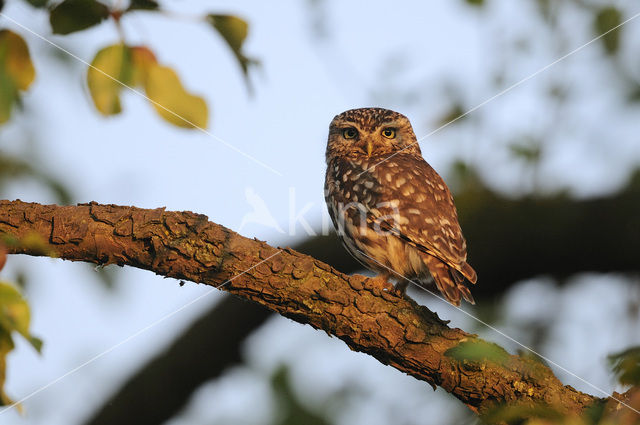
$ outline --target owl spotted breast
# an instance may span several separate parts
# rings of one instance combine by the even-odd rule
[[[326,155],[327,167],[325,186],[325,197],[330,215],[342,242],[350,253],[365,266],[379,274],[377,279],[386,282],[391,278],[397,281],[396,290],[404,292],[410,280],[427,289],[435,286],[451,304],[460,305],[461,298],[475,303],[464,279],[476,283],[476,273],[467,262],[466,242],[462,234],[452,196],[443,180],[423,158],[410,122],[404,115],[383,108],[363,108],[350,110],[336,116],[330,125]]]

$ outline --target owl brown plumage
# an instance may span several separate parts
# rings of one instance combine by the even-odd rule
[[[336,116],[331,123],[326,154],[327,166],[325,196],[331,218],[342,241],[349,252],[366,267],[379,273],[379,278],[386,281],[391,277],[398,281],[396,288],[403,293],[408,282],[395,274],[411,280],[428,289],[434,284],[449,302],[459,306],[461,297],[474,304],[473,298],[464,281],[476,282],[476,273],[466,261],[466,242],[461,232],[453,199],[444,181],[427,162],[423,159],[409,120],[402,114],[382,108],[363,108],[350,110]]]

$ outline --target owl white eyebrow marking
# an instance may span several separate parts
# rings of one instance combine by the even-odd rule
[[[571,56],[597,41],[608,34],[620,28],[640,16],[640,11],[629,18],[605,32],[569,52],[531,74],[523,78],[505,89],[490,97],[474,107],[425,135],[419,138],[414,142],[400,150],[395,152],[386,158],[380,161],[376,165],[382,163],[395,156],[401,152],[437,133],[450,125],[463,118],[505,94],[516,88]],[[365,169],[361,174],[369,170]]]

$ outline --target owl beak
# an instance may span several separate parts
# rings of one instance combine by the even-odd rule
[[[370,140],[369,139],[366,143],[366,147],[367,157],[370,157],[373,151],[373,142]]]

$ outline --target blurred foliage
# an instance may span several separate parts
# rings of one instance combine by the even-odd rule
[[[122,110],[119,95],[122,89],[130,84],[133,71],[131,57],[131,50],[126,46],[122,44],[117,44],[100,49],[92,61],[90,67],[87,72],[87,82],[90,93],[97,110],[104,115],[111,115],[120,113]]]
[[[127,11],[140,10],[145,10],[149,11],[154,10],[158,10],[160,6],[157,1],[153,0],[131,0]]]
[[[597,35],[605,34],[601,38],[606,52],[610,54],[614,54],[618,51],[620,42],[620,31],[617,27],[621,25],[622,21],[622,13],[616,8],[612,6],[608,6],[601,9],[596,13],[594,21],[594,29]]]
[[[504,364],[509,358],[509,354],[501,347],[496,344],[476,339],[472,339],[461,342],[457,345],[449,349],[445,352],[445,356],[451,357],[460,362],[465,363],[469,362],[474,363],[483,363],[488,361],[498,364]]]
[[[123,11],[116,5],[111,6],[96,0],[64,0],[48,10],[50,25],[54,34],[65,35],[91,28],[110,18],[115,22],[120,34],[121,42],[104,48],[97,52],[87,73],[87,82],[92,99],[98,111],[105,116],[121,113],[120,91],[124,88],[142,86],[157,112],[166,121],[182,128],[206,128],[208,120],[209,111],[205,100],[186,91],[174,69],[158,64],[155,54],[145,46],[130,47],[125,43],[121,20],[128,13],[138,11],[159,11],[161,6],[154,0],[131,0]],[[3,30],[0,40],[0,124],[9,120],[12,106],[19,100],[18,91],[27,89],[35,75],[26,44],[19,35]],[[249,67],[259,62],[244,55],[242,48],[248,34],[249,26],[245,20],[232,15],[209,14],[199,18],[213,27],[227,43],[240,66],[247,86],[251,89],[249,82]],[[47,4],[46,0],[27,0],[32,6],[41,8]]]
[[[33,180],[41,184],[49,190],[56,198],[58,203],[65,205],[72,203],[72,196],[68,188],[60,181],[45,172],[42,167],[33,164],[33,160],[27,161],[14,157],[6,155],[0,151],[0,193],[6,185],[19,179],[28,179]]]
[[[11,109],[19,100],[20,91],[26,91],[35,79],[35,70],[32,63],[27,45],[23,39],[17,34],[8,30],[0,30],[0,124],[8,121],[11,115]]]
[[[621,384],[625,385],[640,386],[640,345],[615,354],[608,356],[608,360],[612,369],[618,380]]]
[[[482,423],[505,425],[640,425],[640,415],[635,411],[640,405],[640,391],[631,391],[625,394],[616,393],[609,399],[598,400],[586,409],[579,415],[563,413],[562,406],[547,405],[543,404],[519,403],[502,404],[481,415]]]
[[[27,3],[36,8],[43,8],[47,6],[48,2],[48,0],[25,0]]]
[[[272,423],[275,425],[328,425],[332,422],[321,413],[312,411],[301,403],[295,392],[291,386],[288,367],[282,364],[280,367],[276,369],[271,379],[271,385],[277,400],[278,406],[276,420]]]
[[[109,8],[104,4],[94,0],[64,0],[53,8],[50,12],[49,18],[53,33],[65,35],[92,27],[100,23],[109,17],[110,13]]]
[[[526,403],[511,403],[513,404],[501,405],[482,415],[482,422],[492,424],[517,425],[532,425],[571,424],[580,425],[582,422],[569,422],[565,420],[569,419],[558,409],[551,406]]]
[[[4,385],[6,378],[6,356],[15,346],[12,334],[14,331],[18,333],[23,337],[39,352],[41,352],[42,342],[39,338],[32,336],[29,331],[30,321],[30,310],[26,301],[16,287],[8,283],[0,281],[0,405],[6,405],[14,403],[4,392]]]
[[[188,128],[195,127],[205,128],[207,126],[208,114],[207,104],[203,98],[191,94],[186,91],[182,85],[176,73],[170,68],[154,63],[143,69],[147,72],[144,81],[144,85],[147,95],[151,100],[155,109],[162,118],[171,123],[177,126]]]
[[[208,23],[213,26],[228,44],[240,65],[246,81],[248,82],[248,72],[249,66],[257,64],[257,60],[246,57],[242,51],[243,44],[248,34],[248,25],[246,21],[238,17],[230,15],[223,15],[209,14],[206,18]]]
[[[542,155],[542,146],[541,142],[534,139],[528,138],[523,139],[525,140],[516,141],[509,145],[510,152],[514,155],[513,156],[522,160],[527,164],[534,165],[539,163]]]
[[[34,233],[28,233],[20,238],[16,237],[12,235],[4,234],[0,237],[0,243],[18,250],[19,251],[21,247],[29,251],[38,256],[45,256],[57,259],[58,255],[55,249],[51,248],[47,241],[38,233],[32,232]]]
[[[440,118],[436,120],[436,125],[439,127],[443,126],[447,126],[454,123],[462,120],[466,117],[465,113],[465,109],[461,102],[454,101],[446,112]]]
[[[120,113],[122,109],[119,95],[123,88],[141,86],[145,89],[146,95],[160,116],[167,121],[177,126],[188,128],[203,128],[207,127],[208,113],[207,104],[203,98],[188,93],[183,87],[176,73],[171,68],[159,65],[153,52],[144,46],[130,47],[120,43],[101,49],[95,56],[87,73],[87,82],[91,96],[98,111],[104,115],[114,115]]]

